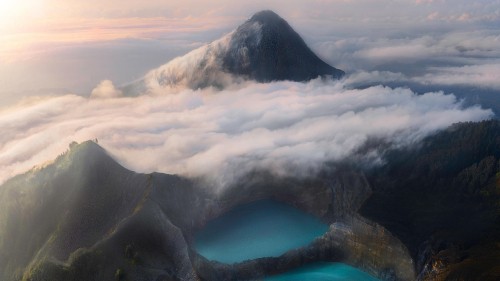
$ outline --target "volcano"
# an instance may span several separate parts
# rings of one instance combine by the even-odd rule
[[[321,76],[329,75],[335,78],[343,76],[344,72],[329,65],[316,56],[309,48],[304,41],[287,22],[272,11],[261,11],[253,16],[243,24],[231,35],[228,47],[222,58],[223,69],[234,74],[246,76],[260,82],[266,82],[278,80],[306,81]]]
[[[150,71],[140,80],[125,87],[124,92],[128,95],[137,95],[143,93],[153,93],[164,88],[187,88],[196,89],[210,87],[222,89],[232,84],[249,80],[263,83],[267,82],[288,80],[302,82],[321,77],[329,77],[337,79],[343,76],[344,72],[329,65],[312,52],[297,32],[282,18],[272,11],[266,10],[255,14],[235,30],[219,39],[192,51],[184,56],[176,58],[166,64]]]

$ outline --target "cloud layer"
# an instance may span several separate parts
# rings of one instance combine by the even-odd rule
[[[102,98],[100,99],[107,98],[115,98],[123,96],[123,94],[121,90],[115,88],[115,87],[112,81],[108,80],[102,80],[97,86],[91,93],[90,98]]]
[[[32,101],[0,112],[0,125],[3,129],[0,139],[0,182],[41,163],[49,161],[65,150],[71,141],[81,141],[98,138],[100,144],[128,168],[142,172],[158,171],[195,177],[204,176],[220,187],[254,168],[267,169],[279,175],[287,174],[314,173],[327,161],[341,161],[355,154],[368,140],[375,139],[388,141],[397,146],[411,145],[426,136],[457,122],[482,120],[491,117],[491,111],[476,107],[464,108],[454,96],[437,92],[417,95],[408,89],[377,86],[359,90],[346,89],[344,82],[314,80],[308,83],[280,82],[265,84],[248,84],[242,88],[217,92],[212,89],[200,91],[185,90],[175,93],[161,93],[133,98],[89,99],[72,95]],[[379,161],[379,151],[375,150],[366,155],[357,155],[367,161]]]
[[[374,150],[365,155],[358,154],[359,148],[372,139],[390,141],[394,145],[410,145],[424,137],[455,122],[480,120],[491,117],[491,111],[476,107],[466,108],[454,96],[436,92],[417,96],[410,89],[373,86],[380,84],[410,86],[421,92],[463,88],[461,96],[467,96],[472,88],[486,89],[492,100],[500,89],[500,37],[498,33],[500,18],[498,1],[454,1],[436,0],[376,1],[368,0],[354,1],[334,0],[298,1],[206,2],[139,1],[98,4],[93,0],[84,4],[72,1],[59,5],[46,5],[48,18],[42,17],[44,25],[26,20],[22,28],[10,28],[0,39],[8,43],[2,48],[10,58],[23,57],[14,63],[0,63],[1,107],[21,96],[75,92],[88,97],[92,87],[104,78],[114,80],[101,82],[92,92],[90,99],[74,95],[30,99],[17,106],[0,109],[0,181],[52,159],[65,150],[70,142],[98,138],[100,143],[128,168],[144,172],[158,171],[193,176],[208,176],[215,182],[224,183],[254,168],[269,169],[278,174],[312,173],[329,161],[341,161],[354,155],[367,161],[379,161],[380,151]],[[140,78],[146,71],[228,33],[253,13],[262,9],[273,9],[290,23],[321,58],[351,74],[340,82],[313,81],[306,84],[284,82],[265,84],[242,83],[233,85],[234,77],[202,76],[235,86],[220,92],[210,89],[195,91],[182,89],[199,78],[194,76],[198,71],[182,73],[178,72],[179,59],[160,69],[164,73],[150,73],[155,77],[178,77],[180,88],[169,89],[155,85],[147,85],[153,95],[134,98],[117,98],[123,93],[114,86]],[[18,42],[31,46],[26,55],[19,54]],[[193,70],[199,63],[195,56],[185,62]]]

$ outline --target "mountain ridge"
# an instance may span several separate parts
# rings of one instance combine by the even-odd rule
[[[497,280],[500,257],[493,249],[497,249],[500,236],[500,149],[500,122],[492,121],[459,124],[426,139],[422,147],[411,150],[396,150],[387,155],[388,164],[370,171],[358,171],[353,166],[326,172],[313,179],[278,178],[264,172],[248,175],[222,194],[214,194],[201,183],[191,179],[161,173],[141,174],[130,171],[118,164],[96,142],[72,143],[70,150],[45,167],[17,176],[0,186],[0,279],[9,281],[110,280],[175,280],[246,280],[286,271],[307,262],[322,260],[348,262],[364,269],[383,280],[410,280],[414,270],[422,281],[453,280],[461,276],[468,280]],[[327,220],[331,225],[329,232],[308,247],[292,251],[277,259],[265,258],[234,265],[221,265],[202,259],[190,246],[192,234],[209,220],[236,206],[264,198],[278,199]]]

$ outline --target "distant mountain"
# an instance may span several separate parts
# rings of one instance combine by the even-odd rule
[[[254,15],[234,31],[219,39],[197,49],[181,57],[176,58],[164,65],[147,73],[143,79],[123,88],[125,95],[135,95],[145,92],[150,92],[167,87],[187,87],[193,89],[209,87],[224,88],[232,83],[250,80],[265,82],[285,80],[298,81],[306,81],[322,76],[329,76],[336,79],[343,76],[344,72],[329,65],[316,56],[309,48],[304,41],[285,20],[272,11],[261,11]]]

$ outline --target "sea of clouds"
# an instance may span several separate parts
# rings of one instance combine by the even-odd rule
[[[376,148],[360,154],[360,150],[369,140],[381,140],[393,147],[409,146],[417,143],[423,138],[458,122],[484,120],[492,117],[492,111],[478,106],[466,107],[454,95],[432,92],[418,95],[407,88],[395,88],[376,86],[360,89],[350,88],[348,78],[340,81],[318,79],[305,83],[284,81],[263,84],[248,82],[231,89],[219,91],[212,88],[201,90],[170,90],[166,88],[159,93],[134,97],[124,97],[111,81],[103,81],[94,90],[90,98],[72,95],[26,100],[18,105],[0,111],[0,183],[39,164],[47,163],[66,150],[70,142],[94,139],[125,167],[138,172],[161,172],[206,178],[218,186],[224,186],[253,169],[266,169],[278,175],[309,176],[320,170],[326,162],[342,161],[353,157],[374,164],[383,162],[382,152]]]
[[[192,177],[205,177],[221,187],[253,169],[266,169],[278,175],[312,176],[327,163],[352,159],[372,165],[383,163],[383,152],[389,147],[408,147],[456,122],[484,120],[495,117],[489,107],[500,112],[492,103],[500,89],[500,18],[498,1],[459,1],[453,5],[446,1],[385,1],[383,5],[378,1],[307,1],[302,3],[312,14],[295,17],[295,6],[274,2],[270,8],[280,12],[322,59],[349,74],[338,82],[319,79],[304,83],[284,81],[262,84],[236,79],[221,72],[210,56],[225,48],[227,36],[186,56],[147,73],[143,84],[131,90],[145,90],[148,94],[128,98],[130,88],[114,86],[112,81],[104,80],[86,94],[34,97],[30,94],[18,94],[27,98],[17,105],[0,107],[0,183],[35,166],[50,162],[67,149],[69,143],[94,139],[124,166],[134,171],[174,173]],[[64,54],[56,53],[40,63],[45,71],[28,67],[6,67],[2,77],[29,77],[29,84],[37,84],[37,79],[54,81],[45,77],[47,64],[59,71],[53,78],[63,87],[68,87],[63,81],[79,80],[83,72],[102,78],[107,66],[118,74],[139,64],[141,69],[148,69],[162,57],[150,55],[169,51],[163,44],[154,52],[142,47],[151,45],[151,40],[130,43],[139,46],[133,53],[142,55],[121,67],[125,57],[131,57],[121,41],[110,44],[111,51],[91,51],[79,48],[73,50],[86,61],[95,59],[95,67],[87,68],[75,63],[73,52],[67,68],[56,63]],[[200,72],[207,83],[218,81],[226,90],[213,89],[193,90],[188,88],[198,85]],[[240,10],[235,9],[236,17],[258,9],[247,3]],[[474,101],[476,88],[490,97]],[[210,40],[220,37],[222,28],[210,33]],[[163,87],[162,82],[174,81],[175,87]],[[367,150],[366,143],[385,143]],[[190,42],[198,47],[209,39]],[[131,75],[117,75],[121,83]],[[391,4],[394,9],[377,9]],[[197,65],[208,65],[201,72]],[[66,75],[75,72],[75,77]]]

